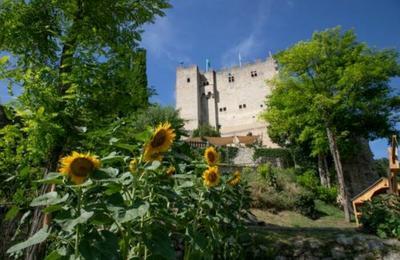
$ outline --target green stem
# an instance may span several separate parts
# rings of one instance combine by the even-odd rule
[[[78,224],[77,227],[75,241],[75,257],[77,260],[79,253],[79,249],[80,231],[80,224]],[[81,213],[81,203],[82,191],[80,187],[78,187],[77,194],[77,217],[79,217]]]

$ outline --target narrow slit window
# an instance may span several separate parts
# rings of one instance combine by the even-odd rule
[[[190,78],[187,78],[187,83],[190,83]]]

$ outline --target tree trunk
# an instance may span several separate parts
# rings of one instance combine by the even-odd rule
[[[331,177],[329,172],[328,161],[327,163],[327,158],[326,154],[323,158],[323,160],[324,168],[326,169],[327,177],[327,185],[330,189],[331,185]]]
[[[58,90],[60,97],[64,96],[71,84],[64,81],[67,74],[72,72],[71,60],[75,52],[77,42],[77,38],[74,31],[79,27],[79,23],[83,18],[83,4],[82,0],[77,0],[78,9],[73,20],[73,24],[71,25],[70,36],[63,45],[58,69],[59,73],[59,81]],[[49,162],[46,168],[44,176],[49,172],[53,172],[57,170],[58,162],[61,155],[64,149],[64,146],[67,140],[66,136],[60,137],[60,139],[50,152]],[[30,232],[30,236],[34,235],[39,230],[44,226],[42,225],[50,220],[50,216],[45,216],[39,207],[35,207]],[[31,260],[44,259],[46,247],[46,243],[44,242],[27,248],[25,255],[25,260]],[[43,185],[40,193],[41,195],[55,188],[48,185]],[[68,129],[68,125],[64,124],[64,128]]]
[[[344,157],[342,159],[343,171],[348,194],[350,198],[354,197],[367,188],[377,180],[379,179],[379,175],[377,173],[374,168],[374,164],[373,155],[370,149],[368,140],[364,138],[360,137],[354,137],[351,141],[352,145],[354,149]]]
[[[329,187],[330,188],[331,186],[329,173],[326,160],[326,156],[325,156],[322,154],[318,154],[318,169],[321,185],[325,187]]]
[[[338,149],[336,141],[336,137],[332,130],[328,126],[326,129],[327,133],[330,150],[332,154],[337,174],[338,181],[339,185],[340,195],[342,198],[342,204],[344,211],[346,221],[350,222],[349,198],[348,197],[345,185],[344,176],[341,163],[339,150]]]

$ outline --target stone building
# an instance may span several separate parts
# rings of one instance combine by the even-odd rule
[[[266,81],[272,78],[277,72],[276,62],[270,57],[265,60],[234,67],[218,70],[200,71],[197,65],[186,67],[178,67],[176,73],[176,108],[180,110],[180,114],[183,119],[187,120],[185,128],[190,131],[196,129],[199,125],[207,124],[220,130],[221,136],[244,136],[248,135],[259,136],[264,146],[271,147],[277,147],[268,137],[267,132],[266,123],[259,118],[260,113],[265,109],[265,98],[270,92],[271,88]]]

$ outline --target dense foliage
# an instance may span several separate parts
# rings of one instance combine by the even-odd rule
[[[322,186],[317,177],[315,172],[312,170],[307,170],[296,177],[296,181],[301,185],[312,193],[314,199],[318,199],[327,203],[334,204],[336,203],[337,195],[338,194],[337,187],[333,186],[334,187],[328,187]]]
[[[400,67],[397,60],[398,56],[397,50],[377,50],[369,48],[365,43],[358,42],[353,30],[342,32],[339,27],[314,33],[310,40],[299,42],[274,56],[279,68],[279,73],[271,82],[274,86],[271,94],[266,101],[268,109],[264,113],[265,120],[269,123],[268,130],[269,135],[273,141],[283,146],[291,147],[296,146],[309,146],[310,156],[324,156],[330,152],[334,163],[346,218],[350,220],[348,197],[345,187],[341,158],[346,154],[342,152],[354,149],[354,140],[360,138],[373,139],[379,137],[386,137],[395,131],[395,125],[398,120],[400,105],[400,99],[389,85],[391,78],[400,75]]]
[[[152,131],[146,131],[136,135],[135,143],[124,144],[126,148],[131,147],[131,151],[114,152],[98,161],[94,156],[74,154],[62,160],[62,172],[68,172],[67,177],[55,172],[37,182],[57,185],[55,190],[35,198],[29,205],[33,207],[44,206],[43,211],[53,215],[49,228],[45,226],[28,240],[12,247],[8,252],[18,256],[22,249],[46,240],[48,244],[48,256],[64,259],[72,255],[86,259],[114,259],[151,258],[174,259],[178,258],[190,259],[202,257],[209,258],[239,258],[245,251],[240,241],[246,236],[243,218],[246,214],[249,204],[249,193],[245,184],[240,182],[240,175],[229,174],[221,176],[217,167],[207,165],[207,158],[192,158],[181,155],[178,148],[185,144],[175,143],[176,149],[169,151],[170,142],[174,137],[174,133],[163,135],[167,128],[159,127]],[[74,164],[82,163],[83,158],[89,158],[95,165],[102,164],[81,183],[77,178],[83,173],[74,171]],[[156,160],[147,160],[146,152],[162,155]],[[206,174],[212,168],[216,168],[216,178],[208,178]]]
[[[252,207],[265,209],[273,212],[273,213],[285,210],[292,210],[311,218],[315,218],[319,215],[315,208],[315,199],[313,192],[299,184],[296,177],[296,171],[290,168],[286,169],[277,168],[267,163],[257,167],[256,171],[251,169],[243,170],[243,175],[251,187]]]
[[[258,159],[262,162],[275,161],[273,160],[279,159],[282,161],[283,165],[289,166],[293,165],[292,161],[292,156],[290,150],[285,148],[255,148],[255,150],[253,156],[254,161]]]
[[[59,158],[71,152],[71,149],[97,151],[94,147],[104,150],[97,154],[102,156],[105,151],[104,146],[110,143],[109,137],[102,139],[95,134],[108,128],[115,121],[130,117],[139,110],[146,109],[149,105],[148,98],[152,93],[147,84],[146,67],[146,52],[138,47],[143,24],[151,22],[158,16],[163,15],[163,10],[169,7],[168,0],[147,0],[141,1],[117,0],[103,0],[99,1],[83,0],[53,1],[38,0],[30,1],[8,0],[0,2],[0,53],[7,56],[0,57],[0,79],[8,84],[10,94],[16,87],[21,94],[7,108],[8,125],[0,129],[0,184],[5,188],[0,191],[1,201],[8,205],[8,218],[30,216],[23,218],[30,234],[36,233],[41,224],[42,215],[39,208],[28,208],[33,198],[49,190],[49,185],[41,185],[36,181],[49,173],[57,171]],[[26,257],[41,258],[43,250],[32,246]]]
[[[204,125],[200,125],[198,128],[193,131],[192,136],[193,137],[220,137],[220,133],[219,132],[216,128],[211,126],[207,124],[202,124]]]
[[[362,215],[360,221],[362,224],[364,229],[372,233],[376,234],[380,237],[384,238],[393,237],[400,239],[400,197],[396,195],[390,194],[382,194],[384,195],[379,195],[373,198],[372,201],[367,202],[363,205],[361,209]]]

